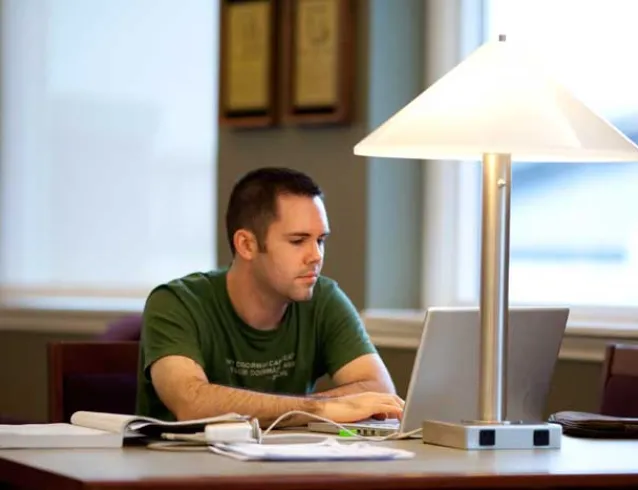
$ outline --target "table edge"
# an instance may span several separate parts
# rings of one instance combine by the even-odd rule
[[[87,490],[94,490],[110,488],[126,489],[153,488],[168,490],[189,488],[198,489],[203,488],[221,490],[227,490],[231,484],[234,490],[261,490],[265,487],[276,484],[278,490],[291,490],[301,488],[305,490],[317,490],[327,488],[331,490],[390,490],[400,486],[401,490],[423,488],[474,488],[517,488],[521,489],[575,487],[594,489],[630,487],[638,486],[638,473],[563,474],[547,473],[512,474],[501,475],[487,474],[469,474],[453,473],[385,475],[360,474],[316,473],[293,475],[287,474],[178,478],[158,478],[133,481],[85,481],[83,488]]]
[[[8,459],[0,458],[0,486],[6,484],[20,488],[43,488],[61,490],[80,490],[84,488],[87,483],[77,479],[45,469],[25,465],[20,462],[13,461]]]

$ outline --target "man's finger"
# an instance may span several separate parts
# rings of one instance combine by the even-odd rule
[[[395,417],[400,419],[403,413],[403,409],[393,404],[380,404],[375,407],[375,413],[378,414],[384,413],[390,418]]]

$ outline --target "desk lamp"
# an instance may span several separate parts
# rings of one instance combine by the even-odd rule
[[[355,155],[396,158],[482,161],[482,192],[480,310],[479,420],[452,423],[430,420],[423,421],[423,442],[464,449],[560,448],[561,428],[554,424],[507,421],[505,401],[507,355],[511,161],[552,162],[593,162],[638,161],[638,147],[608,122],[596,114],[545,73],[535,59],[500,35],[498,41],[487,42],[353,147]]]

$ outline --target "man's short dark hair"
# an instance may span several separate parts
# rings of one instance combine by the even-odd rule
[[[243,176],[235,185],[231,193],[226,213],[226,222],[227,236],[231,251],[234,257],[236,251],[233,238],[238,229],[245,229],[250,231],[255,235],[260,251],[265,251],[265,240],[267,231],[270,225],[277,217],[277,198],[281,195],[288,195],[323,198],[322,190],[309,176],[299,171],[287,168],[277,167],[263,167],[250,172]]]

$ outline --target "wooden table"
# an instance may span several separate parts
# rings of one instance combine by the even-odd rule
[[[638,441],[587,440],[564,437],[563,448],[556,450],[482,451],[464,451],[426,445],[418,440],[381,443],[417,452],[415,459],[398,461],[322,463],[243,462],[206,452],[168,452],[142,448],[96,449],[0,450],[0,488],[49,489],[155,488],[164,490],[197,488],[255,490],[260,489],[289,490],[294,489],[369,490],[432,488],[563,488],[567,487],[594,488],[627,487],[638,486]]]

